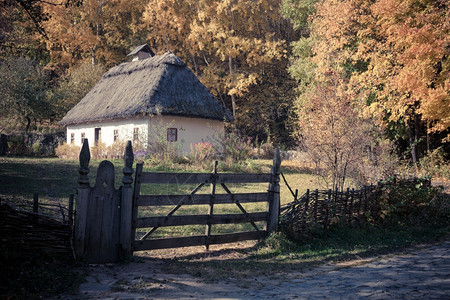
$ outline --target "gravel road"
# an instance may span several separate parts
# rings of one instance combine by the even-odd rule
[[[360,259],[344,262],[328,264],[307,270],[285,274],[276,274],[238,280],[231,278],[217,282],[206,282],[202,278],[184,274],[169,274],[163,271],[163,261],[151,259],[127,264],[99,265],[89,267],[87,282],[82,284],[78,295],[60,296],[59,299],[450,299],[450,240],[436,245],[412,248],[400,254]]]

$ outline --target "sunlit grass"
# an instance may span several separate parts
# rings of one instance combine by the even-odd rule
[[[76,194],[79,164],[78,160],[64,160],[56,158],[33,158],[5,157],[0,159],[0,195],[4,197],[19,197],[31,200],[34,194],[39,194],[40,203],[53,203],[57,202],[66,205],[70,194]],[[318,178],[308,173],[308,167],[302,162],[284,161],[281,168],[289,185],[301,195],[309,188],[314,188]],[[141,194],[172,195],[187,195],[198,186],[194,184],[141,184]],[[177,226],[160,228],[155,231],[154,237],[204,234],[205,226]],[[144,172],[200,172],[211,173],[212,167],[205,170],[197,169],[193,166],[179,165],[178,170],[174,164],[170,169],[165,169],[160,166],[148,166],[144,164]],[[268,192],[268,183],[260,184],[227,184],[228,189],[233,193]],[[252,224],[246,223],[236,224],[212,225],[212,234],[253,230]],[[139,207],[139,217],[158,216],[166,216],[177,203],[172,206],[150,207]],[[209,205],[183,205],[174,215],[203,215],[208,214]],[[214,208],[214,214],[242,214],[236,204],[216,204]],[[254,160],[251,164],[254,168],[253,173],[269,173],[272,165],[272,160]],[[122,184],[123,172],[123,160],[112,160],[115,167],[115,187],[118,188]],[[242,205],[247,212],[262,212],[266,210],[266,203],[243,203]],[[281,180],[281,205],[294,200],[283,180]],[[91,186],[95,185],[95,177],[100,160],[91,160],[89,176]],[[196,193],[201,194],[208,194],[212,191],[210,185],[205,185]],[[216,185],[216,194],[225,194],[226,192],[221,185]],[[139,229],[137,234],[143,234],[147,229]],[[258,227],[263,228],[260,221]],[[219,165],[218,173],[222,172]]]

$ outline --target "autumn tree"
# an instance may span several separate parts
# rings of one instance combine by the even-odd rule
[[[429,132],[445,132],[449,127],[449,55],[449,17],[448,6],[445,1],[397,1],[375,0],[371,1],[355,0],[326,0],[317,2],[309,23],[310,33],[294,45],[295,57],[289,71],[300,83],[301,90],[310,88],[314,89],[314,84],[323,82],[330,71],[337,72],[349,79],[346,89],[352,93],[351,101],[365,109],[360,111],[367,118],[375,117],[385,129],[401,131],[404,123],[413,162],[418,160],[417,146],[420,141],[421,128],[426,124]],[[396,134],[397,139],[402,137]],[[308,87],[311,82],[313,87]]]
[[[313,90],[307,92],[306,100],[299,103],[299,122],[303,145],[316,166],[316,171],[332,189],[342,190],[349,177],[355,178],[364,170],[357,170],[360,166],[359,161],[363,160],[367,154],[367,149],[373,144],[370,139],[371,127],[370,121],[365,120],[358,112],[358,108],[352,105],[349,95],[345,89],[345,79],[335,72],[329,72],[326,78]]]
[[[358,44],[358,51],[355,59],[360,59],[368,62],[367,70],[354,76],[353,81],[363,97],[375,96],[370,106],[371,111],[381,120],[385,119],[396,122],[402,120],[406,126],[411,150],[412,159],[415,164],[418,160],[417,145],[419,141],[419,132],[421,124],[425,123],[429,133],[438,132],[444,132],[450,128],[450,47],[450,19],[448,3],[444,1],[391,1],[379,0],[370,5],[366,16],[360,22],[368,25],[359,31],[358,36],[364,43]]]
[[[203,83],[211,89],[220,98],[229,97],[234,117],[238,108],[237,97],[241,97],[248,91],[250,86],[257,84],[264,72],[264,67],[282,58],[284,51],[284,41],[274,38],[273,25],[279,17],[279,1],[242,1],[228,0],[224,1],[210,0],[159,1],[151,0],[147,4],[143,19],[145,24],[150,24],[149,39],[155,41],[157,49],[165,50],[169,49],[178,53],[192,63],[193,69],[200,77]]]
[[[42,5],[44,11],[49,17],[41,24],[47,35],[41,39],[50,53],[53,63],[63,64],[67,67],[72,67],[87,58],[91,59],[92,63],[99,63],[110,66],[122,61],[125,56],[136,43],[143,43],[144,32],[136,31],[136,25],[142,13],[143,0],[113,0],[109,1],[101,0],[85,0],[79,5],[57,6],[49,4]]]

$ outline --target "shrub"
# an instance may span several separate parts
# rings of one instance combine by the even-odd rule
[[[380,193],[378,197],[378,202],[380,206],[379,217],[382,222],[387,224],[391,223],[412,224],[419,225],[426,222],[441,222],[444,227],[448,222],[450,215],[450,209],[448,195],[444,194],[437,188],[431,186],[430,177],[425,177],[412,180],[402,180],[398,181],[393,178],[389,179],[382,184]]]
[[[215,148],[219,151],[221,157],[226,160],[230,159],[235,162],[243,161],[247,159],[251,156],[253,149],[251,142],[252,138],[250,137],[243,137],[236,131],[229,132],[225,132],[224,134],[217,134],[213,139],[213,143],[215,144]]]
[[[445,158],[445,152],[442,146],[441,146],[423,158],[419,162],[419,168],[421,172],[427,175],[448,178],[446,179],[450,179],[450,167],[448,163]]]
[[[91,158],[96,159],[104,159],[109,158],[108,155],[109,153],[108,148],[109,148],[105,143],[101,142],[97,142],[97,144],[90,149],[91,157]]]
[[[195,144],[191,144],[191,151],[190,158],[191,164],[194,164],[204,166],[210,162],[216,155],[217,151],[215,147],[211,143],[207,142],[200,142]]]
[[[62,143],[64,144],[59,145],[55,150],[56,155],[60,158],[65,159],[78,159],[81,149],[81,147],[70,144]]]
[[[258,156],[259,158],[268,159],[272,159],[274,155],[274,149],[275,149],[272,143],[263,143],[258,149]]]

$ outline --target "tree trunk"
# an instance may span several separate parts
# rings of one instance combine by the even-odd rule
[[[234,93],[232,96],[231,94],[232,108],[232,114],[233,118],[235,117],[236,113],[236,99]],[[229,69],[230,75],[233,75],[233,63],[232,58],[233,57],[229,56]]]
[[[412,126],[413,121],[411,117],[410,118],[407,122],[406,121],[408,134],[410,149],[411,147],[411,156],[413,164],[416,165],[417,163],[417,151],[416,147],[417,135],[417,130],[412,128],[413,124]],[[414,112],[414,125],[416,122],[416,115]]]
[[[430,154],[430,138],[429,129],[430,123],[428,120],[427,123],[426,133],[427,149],[427,155]]]
[[[31,118],[28,116],[26,116],[27,123],[26,126],[25,131],[25,135],[28,135],[29,129],[30,131],[31,123]]]

